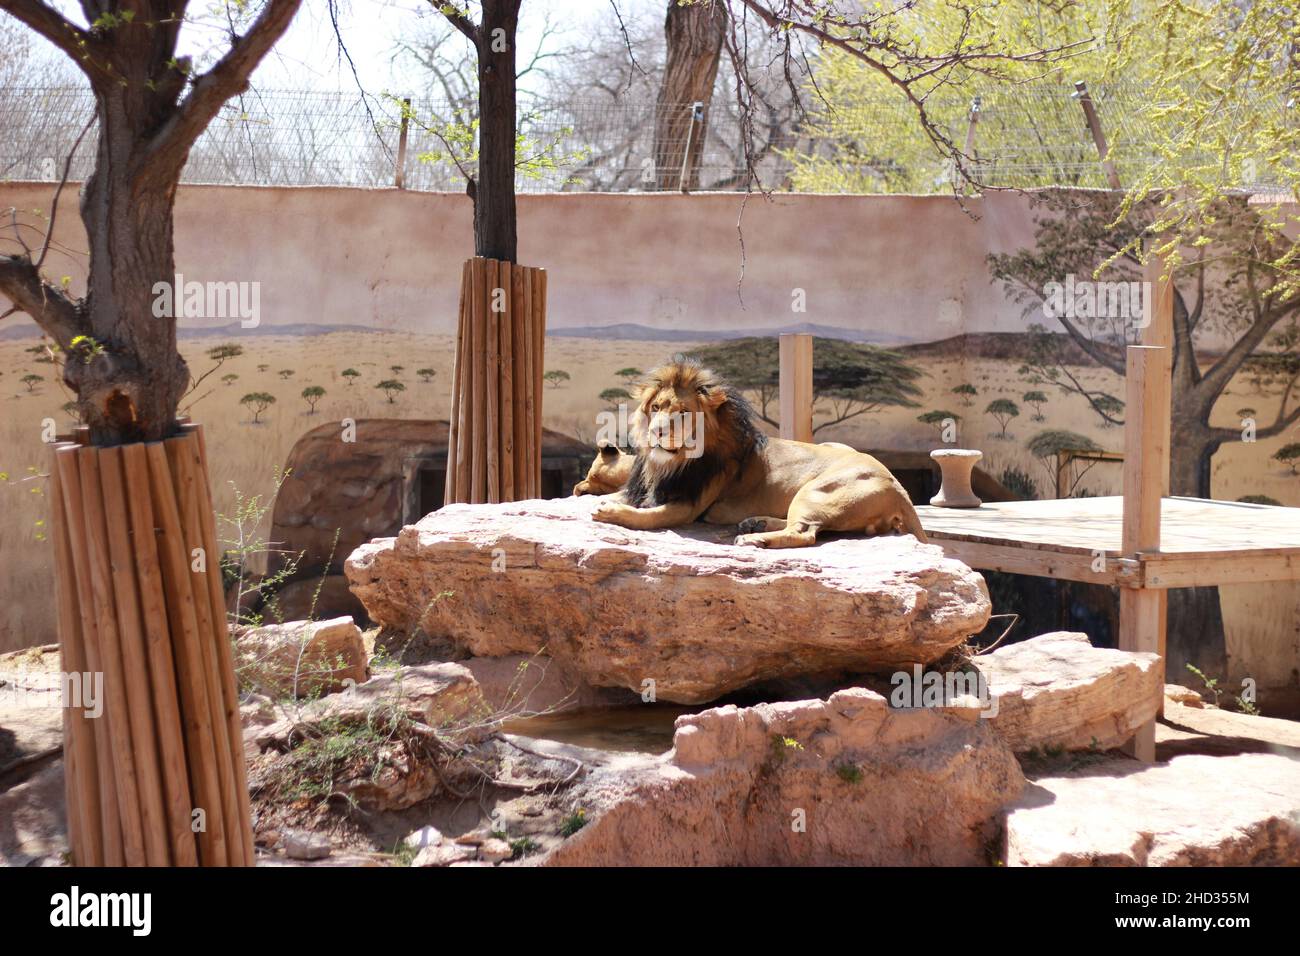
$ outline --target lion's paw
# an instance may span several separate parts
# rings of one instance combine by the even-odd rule
[[[743,534],[734,538],[734,544],[738,546],[750,546],[764,548],[768,547],[768,541],[763,535],[757,534]]]
[[[614,502],[602,502],[593,509],[591,516],[594,521],[606,523],[616,524],[620,523],[618,519],[623,510],[623,506]]]
[[[738,530],[743,536],[757,532],[764,532],[768,530],[766,519],[761,517],[751,517],[740,522],[738,526]]]

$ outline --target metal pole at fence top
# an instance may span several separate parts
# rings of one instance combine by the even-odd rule
[[[395,175],[395,188],[404,190],[404,171],[406,158],[411,98],[407,97],[402,100],[403,107],[401,121]]]
[[[703,101],[695,101],[691,108],[692,112],[691,121],[688,127],[686,143],[679,179],[679,188],[682,193],[687,193],[689,189],[688,171],[690,167],[690,159],[696,125],[703,121]]]
[[[1122,186],[1114,163],[1108,159],[1109,149],[1095,104],[1084,81],[1076,81],[1073,96],[1079,100],[1084,113],[1086,122],[1093,138],[1109,187],[1114,190],[1120,190]]]

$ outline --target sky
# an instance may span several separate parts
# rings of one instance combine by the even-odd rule
[[[404,75],[401,68],[393,63],[393,50],[401,38],[418,32],[432,18],[442,19],[427,0],[340,0],[339,26],[363,87],[371,94],[390,92],[398,94],[425,86],[418,78]],[[262,89],[355,90],[357,82],[339,50],[325,0],[305,0],[291,27],[254,74],[254,84]],[[609,15],[612,0],[523,0],[518,39],[520,50],[533,51],[547,18],[578,35],[593,18]],[[191,4],[191,16],[198,16],[182,30],[182,51],[193,54],[223,48],[225,40],[219,20],[206,12],[209,8],[197,2]],[[662,16],[665,0],[616,0],[623,17]],[[69,19],[85,24],[75,0],[50,0]],[[457,33],[453,42],[464,43]]]

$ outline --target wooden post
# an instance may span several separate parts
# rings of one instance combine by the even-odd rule
[[[547,274],[544,269],[535,267],[530,270],[532,277],[532,294],[530,319],[533,338],[533,362],[532,375],[533,397],[533,419],[535,450],[531,463],[534,470],[534,480],[533,497],[538,498],[542,497],[543,393],[544,356],[544,342],[546,322]]]
[[[780,437],[805,442],[813,441],[813,336],[805,333],[780,334],[779,343],[779,383]]]
[[[486,402],[484,419],[486,447],[485,461],[486,503],[500,503],[500,437],[501,427],[499,403],[499,384],[501,375],[498,338],[501,314],[497,311],[504,293],[501,272],[503,268],[508,271],[504,285],[507,289],[509,263],[493,260],[486,260],[487,276],[486,280],[487,306],[483,317],[486,337],[484,364],[486,371]]]
[[[404,172],[406,160],[411,99],[407,97],[402,100],[403,107],[400,125],[400,131],[395,173],[395,188],[404,190]]]
[[[1108,157],[1108,146],[1098,113],[1085,82],[1079,81],[1075,83],[1076,95],[1081,105],[1109,186],[1113,190],[1120,190],[1122,186],[1114,163]]]
[[[1123,475],[1123,515],[1122,552],[1128,559],[1146,551],[1160,551],[1160,503],[1169,482],[1169,437],[1171,404],[1170,351],[1166,346],[1128,346],[1125,421],[1125,471]],[[1119,648],[1159,654],[1164,659],[1165,646],[1166,600],[1159,589],[1122,588],[1119,594]],[[1139,730],[1130,743],[1130,752],[1142,762],[1156,759],[1156,724],[1149,722]],[[1153,296],[1152,325],[1159,321],[1156,308],[1160,295]],[[1157,684],[1164,696],[1164,677]]]
[[[453,380],[451,428],[449,434],[446,493],[444,503],[494,503],[537,497],[541,495],[542,398],[546,287],[546,270],[477,256],[467,261],[462,278],[461,303]]]

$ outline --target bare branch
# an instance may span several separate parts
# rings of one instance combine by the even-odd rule
[[[93,53],[94,39],[86,32],[66,19],[55,10],[38,0],[0,0],[0,9],[16,18],[56,46],[89,75],[88,56]]]
[[[442,14],[452,25],[469,39],[477,48],[480,43],[480,33],[479,29],[468,16],[468,10],[461,9],[450,3],[430,0],[431,5]]]
[[[177,172],[182,168],[190,148],[228,99],[247,90],[250,75],[266,54],[285,32],[301,4],[301,0],[269,0],[261,13],[242,37],[237,37],[225,55],[208,71],[196,79],[187,95],[153,139],[146,153],[150,158],[149,166],[156,157],[172,164]]]
[[[63,349],[69,349],[73,338],[89,331],[80,302],[70,297],[62,290],[44,281],[30,258],[24,256],[0,256],[0,292],[10,299],[16,309],[7,310],[6,315],[16,310],[24,311]]]

